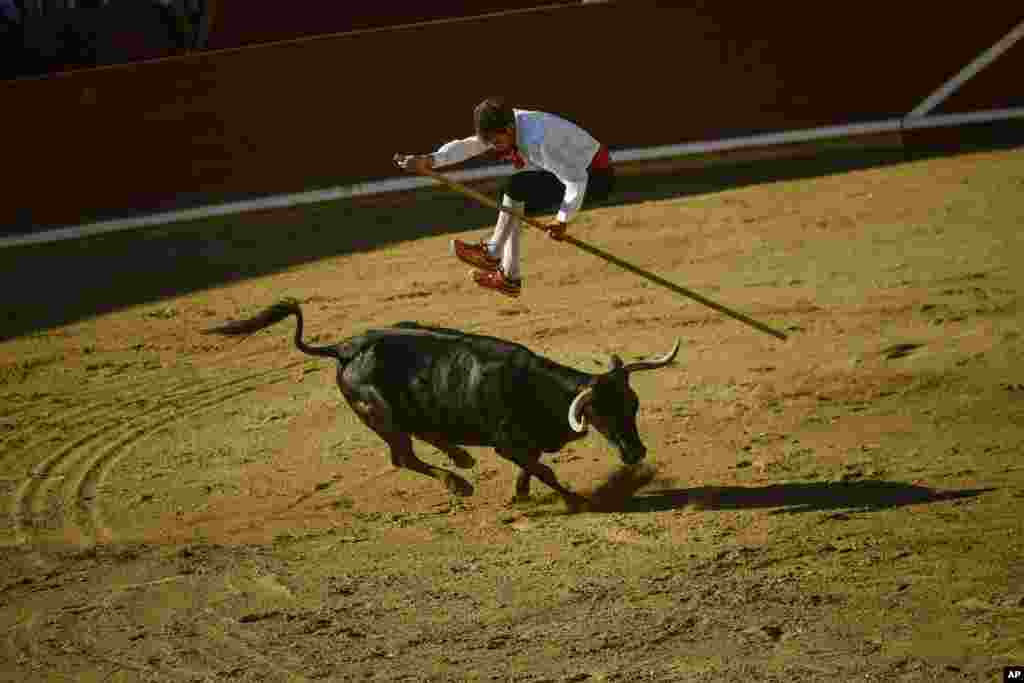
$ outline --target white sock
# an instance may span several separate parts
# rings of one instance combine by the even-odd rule
[[[513,218],[510,222],[510,230],[503,249],[501,266],[504,273],[509,279],[518,280],[520,277],[519,269],[520,253],[520,222],[518,218]]]
[[[503,254],[510,236],[515,234],[518,240],[518,220],[506,212],[500,211],[492,237],[487,242],[488,250],[491,256],[497,257]],[[503,195],[503,206],[522,212],[525,205],[524,202],[513,200],[507,195]],[[515,265],[518,272],[518,243],[515,248]]]

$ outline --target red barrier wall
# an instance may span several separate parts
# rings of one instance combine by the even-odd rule
[[[481,97],[499,92],[521,107],[544,108],[578,120],[614,149],[681,143],[753,133],[901,117],[1021,20],[1021,10],[992,7],[971,13],[946,5],[929,5],[927,30],[922,28],[920,9],[876,0],[863,0],[854,12],[818,3],[772,4],[734,0],[666,9],[645,2],[574,5],[502,17],[280,43],[65,74],[51,78],[0,83],[7,136],[5,201],[0,204],[0,226],[72,224],[123,213],[270,193],[289,192],[396,175],[389,158],[396,151],[429,151],[447,139],[471,133],[471,108]],[[1019,71],[994,71],[992,92],[1019,92]]]

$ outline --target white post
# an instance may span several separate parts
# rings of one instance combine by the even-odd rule
[[[929,112],[953,94],[965,83],[1016,43],[1024,34],[1024,20],[1003,38],[976,58],[959,72],[923,101],[907,115],[907,118],[916,118],[925,116]]]

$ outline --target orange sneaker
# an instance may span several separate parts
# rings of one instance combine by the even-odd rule
[[[467,264],[486,271],[493,272],[497,272],[500,264],[500,259],[491,256],[483,240],[477,244],[473,244],[456,239],[451,241],[451,251],[457,258]]]
[[[496,271],[474,271],[473,276],[474,281],[480,286],[485,288],[494,290],[507,296],[515,298],[520,296],[521,290],[521,279],[513,279],[509,278],[503,273],[499,267]]]

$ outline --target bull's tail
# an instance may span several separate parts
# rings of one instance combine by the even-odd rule
[[[309,355],[334,358],[343,360],[338,350],[331,346],[319,347],[311,346],[305,343],[302,338],[304,321],[300,303],[294,299],[286,298],[270,306],[254,317],[247,319],[229,322],[219,326],[202,330],[202,334],[216,334],[234,336],[249,335],[268,327],[292,315],[296,317],[297,321],[294,338],[295,345],[301,352]]]

